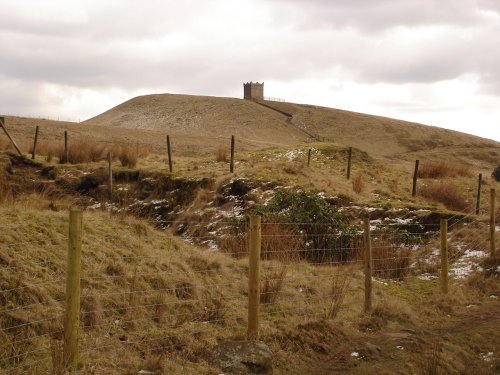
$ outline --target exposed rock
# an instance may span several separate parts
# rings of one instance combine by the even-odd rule
[[[223,371],[229,374],[272,374],[272,354],[266,344],[260,341],[228,341],[220,344],[214,351],[213,360],[214,364],[219,367]]]

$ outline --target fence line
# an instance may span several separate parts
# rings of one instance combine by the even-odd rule
[[[205,269],[172,267],[162,270],[162,264],[171,264],[168,250],[161,254],[142,254],[132,251],[119,255],[87,251],[83,235],[82,274],[79,278],[82,306],[77,309],[82,321],[77,325],[86,328],[78,333],[82,347],[73,359],[92,350],[164,339],[146,337],[161,329],[176,329],[176,335],[189,335],[196,331],[204,332],[208,324],[223,324],[228,332],[243,332],[245,327],[238,319],[243,317],[248,306],[246,276],[236,282],[228,279],[220,265],[211,267],[209,262],[225,252],[237,258],[247,257],[248,223],[227,221],[227,233],[236,228],[244,233],[226,235],[227,246],[216,252],[207,252]],[[262,245],[258,278],[259,286],[254,293],[253,302],[258,304],[251,319],[253,326],[247,333],[250,338],[259,337],[261,323],[272,324],[274,317],[284,316],[293,319],[311,319],[328,317],[335,302],[330,294],[336,278],[362,279],[363,275],[370,284],[366,284],[365,310],[369,311],[372,303],[377,303],[377,298],[370,293],[372,280],[386,282],[391,281],[401,283],[407,278],[429,274],[429,266],[435,265],[430,274],[436,279],[439,275],[439,233],[436,224],[423,224],[423,232],[410,230],[417,224],[395,226],[378,222],[373,229],[370,221],[366,219],[364,230],[358,222],[353,225],[353,232],[341,233],[341,226],[306,223],[283,223],[261,222],[260,227],[263,231],[268,226],[275,226],[285,231],[289,228],[295,228],[294,232],[261,233],[257,240]],[[63,251],[65,236],[58,232],[50,235],[61,238],[57,240],[32,240],[28,237],[17,243],[12,239],[0,243],[0,251],[9,254],[16,266],[0,265],[0,273],[16,268],[27,272],[33,269],[41,271],[30,284],[7,286],[0,290],[0,298],[8,302],[0,312],[0,334],[8,338],[0,347],[5,349],[0,356],[0,368],[11,369],[50,366],[52,340],[68,333],[68,327],[61,326],[62,316],[68,310],[62,305],[65,299],[53,298],[53,292],[62,297],[65,272]],[[468,249],[486,251],[487,236],[478,232],[477,238],[463,240],[470,228],[487,231],[482,218],[476,217],[466,225],[452,224],[445,226],[449,232],[445,237],[451,253],[446,257],[452,265]],[[118,330],[122,327],[132,327],[139,324],[144,328],[139,331],[132,329],[126,341],[120,342],[116,336],[98,337],[94,333]],[[118,274],[98,274],[118,263],[126,267]],[[370,239],[371,260],[367,272],[365,257],[367,232]],[[49,247],[50,258],[42,259],[32,250],[38,248]],[[120,251],[120,246],[111,236],[105,246],[111,251]],[[21,293],[26,296],[26,302],[15,302]],[[313,229],[315,233],[300,232],[299,227]],[[90,261],[102,263],[102,268],[91,267]],[[102,300],[102,304],[84,304],[93,300]],[[304,246],[314,239],[319,246]],[[16,245],[25,248],[23,252],[14,251]],[[64,362],[69,366],[72,362],[67,354]],[[202,227],[204,223],[195,221],[193,225]],[[415,236],[408,243],[404,236]],[[229,241],[237,241],[233,250]],[[154,278],[161,281],[158,285],[153,284]],[[197,239],[213,238],[211,236],[201,236]],[[15,318],[20,312],[24,319]],[[55,257],[59,257],[59,263],[54,264]]]

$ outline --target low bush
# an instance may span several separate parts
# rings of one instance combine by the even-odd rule
[[[295,232],[295,237],[299,237],[302,244],[298,255],[301,259],[305,259],[315,263],[322,263],[334,261],[345,262],[357,254],[351,254],[356,235],[356,231],[349,224],[349,218],[346,213],[338,211],[323,198],[315,194],[310,194],[301,191],[297,192],[286,190],[282,190],[277,192],[267,205],[259,207],[255,212],[263,216],[264,223],[276,223],[289,231],[289,237]]]

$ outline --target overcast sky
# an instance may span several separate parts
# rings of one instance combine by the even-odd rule
[[[94,116],[134,96],[151,93],[166,93],[242,97],[242,82],[265,81],[265,95],[302,103],[314,104],[392,117],[464,131],[500,141],[500,0],[141,0],[66,0],[50,1],[28,0],[0,0],[0,113],[80,120]]]

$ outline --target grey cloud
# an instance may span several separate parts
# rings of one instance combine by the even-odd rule
[[[301,0],[271,0],[276,6],[275,18],[277,22],[289,12],[299,11],[300,21],[295,25],[299,28],[329,28],[350,27],[368,32],[381,31],[385,29],[397,26],[405,26],[409,27],[431,25],[467,25],[481,22],[481,16],[475,11],[480,10],[497,10],[499,5],[492,0],[485,0],[478,3],[474,0],[378,0],[374,1],[356,0],[310,0],[306,2]]]

